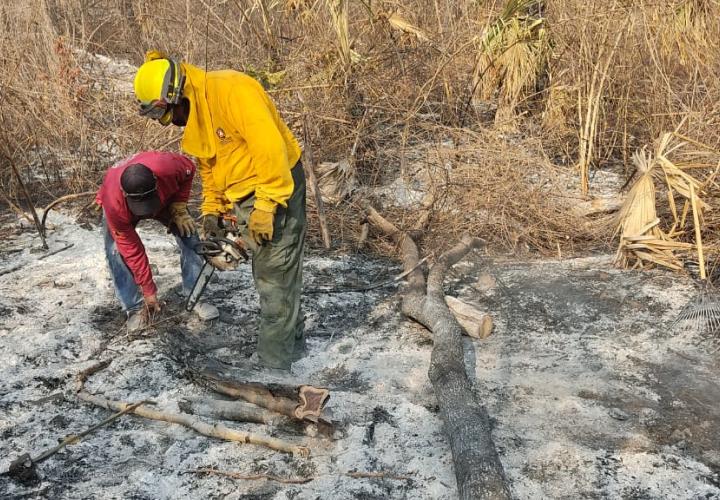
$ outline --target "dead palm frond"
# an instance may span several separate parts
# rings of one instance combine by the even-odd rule
[[[545,26],[545,19],[541,17],[534,17],[527,14],[530,8],[539,2],[535,0],[509,0],[499,18],[487,28],[481,39],[473,79],[473,87],[481,99],[488,100],[498,93],[500,99],[499,108],[504,108],[502,115],[512,114],[523,92],[535,89],[538,78],[545,67],[551,48],[550,38]]]
[[[357,173],[355,167],[347,160],[342,160],[338,162],[324,162],[318,165],[316,169],[318,178],[318,183],[322,198],[325,203],[335,204],[347,198],[354,192],[357,187]]]
[[[685,0],[659,19],[655,24],[660,31],[659,38],[661,51],[664,56],[676,59],[683,65],[687,64],[691,59],[690,54],[700,54],[711,45],[712,37],[708,21],[711,15],[705,0]]]
[[[701,212],[709,207],[699,196],[704,186],[678,164],[669,159],[688,144],[684,142],[678,142],[674,134],[666,133],[661,138],[653,155],[644,149],[634,152],[632,160],[641,175],[629,192],[625,201],[618,215],[615,234],[620,234],[620,242],[615,261],[625,267],[643,267],[649,264],[655,264],[677,270],[682,269],[682,264],[675,254],[676,250],[687,250],[693,247],[691,243],[675,241],[676,237],[684,233],[687,211],[692,206],[696,233],[696,244],[702,262],[702,244],[700,238]],[[656,181],[666,187],[669,207],[673,217],[673,224],[667,232],[662,230],[656,208]],[[676,194],[686,199],[682,215],[678,214],[675,199]]]
[[[349,72],[353,62],[353,56],[349,33],[349,25],[348,16],[349,0],[326,0],[327,5],[331,15],[332,24],[337,37],[337,43],[341,64],[343,69],[346,74]]]

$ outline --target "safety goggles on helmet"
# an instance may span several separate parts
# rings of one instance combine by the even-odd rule
[[[159,99],[147,104],[140,103],[140,115],[145,116],[151,119],[156,120],[160,120],[167,112],[172,110],[172,106],[163,99]]]

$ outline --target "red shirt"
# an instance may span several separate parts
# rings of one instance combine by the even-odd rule
[[[147,255],[135,227],[141,218],[133,214],[128,207],[120,183],[121,176],[127,166],[137,163],[145,165],[155,174],[157,181],[157,193],[161,202],[161,208],[150,217],[142,217],[158,220],[167,226],[169,222],[168,206],[175,202],[188,202],[195,169],[194,163],[188,158],[180,154],[165,152],[152,151],[138,153],[113,165],[107,172],[96,197],[96,202],[103,207],[106,221],[109,230],[120,254],[133,275],[136,283],[142,290],[144,296],[156,294],[157,288],[153,280]]]

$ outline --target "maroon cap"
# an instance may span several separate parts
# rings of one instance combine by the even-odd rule
[[[126,199],[128,207],[132,213],[138,216],[147,216],[155,214],[161,206],[161,202],[157,192],[157,181],[153,172],[146,166],[142,164],[133,164],[126,167],[120,178],[120,183]]]

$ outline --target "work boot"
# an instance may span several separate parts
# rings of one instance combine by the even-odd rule
[[[198,302],[195,306],[193,310],[202,321],[210,321],[219,318],[219,310],[213,305],[202,302]]]
[[[146,327],[146,319],[142,309],[134,311],[128,311],[127,316],[126,327],[128,333],[134,333],[139,331]]]

